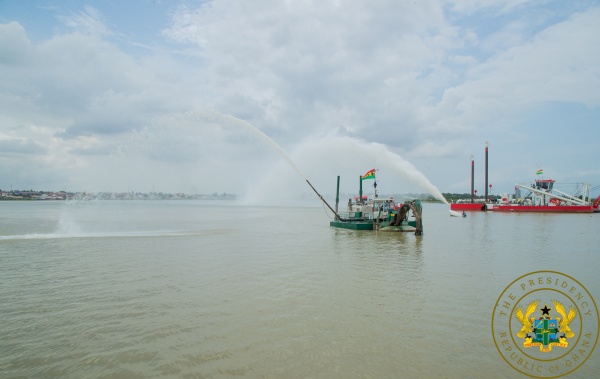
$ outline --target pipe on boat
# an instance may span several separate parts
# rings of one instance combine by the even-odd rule
[[[423,234],[423,229],[421,213],[418,208],[414,202],[414,201],[404,203],[411,209],[412,209],[415,219],[416,223],[415,233],[414,234],[418,236]]]
[[[322,201],[335,215],[336,219],[342,221],[348,221],[350,220],[341,217],[326,201],[307,179],[306,181],[308,184]]]
[[[337,179],[336,197],[335,209],[336,213],[338,212],[339,200],[339,193],[340,181],[340,177],[338,174]]]

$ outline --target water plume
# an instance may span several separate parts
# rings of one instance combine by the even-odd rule
[[[219,113],[215,111],[204,111],[202,112],[195,113],[193,117],[207,121],[219,123],[229,123],[245,129],[251,132],[260,138],[264,142],[276,151],[300,176],[306,180],[306,177],[298,167],[281,147],[276,143],[272,139],[257,128],[248,122],[233,116]]]
[[[376,168],[382,171],[381,177],[385,182],[401,187],[406,188],[406,183],[400,183],[395,179],[404,179],[429,193],[437,199],[447,204],[449,204],[437,187],[430,182],[414,165],[392,151],[384,144],[363,141],[359,139],[337,135],[333,133],[325,136],[315,136],[298,145],[292,156],[302,160],[304,167],[314,167],[316,171],[322,171],[326,168],[338,173],[354,178],[372,168]],[[389,191],[398,191],[398,187],[388,188]],[[395,173],[394,178],[389,175],[390,172]],[[379,183],[381,178],[377,176]]]
[[[352,168],[354,175],[358,175],[356,169],[371,168],[371,165],[392,171],[428,192],[437,199],[447,204],[448,203],[437,187],[432,184],[415,166],[397,154],[390,151],[387,146],[379,143],[371,143],[348,137],[341,137],[334,134],[326,136],[319,136],[307,139],[296,148],[294,156],[301,160],[307,167],[312,161],[316,171],[322,172],[332,164],[336,165],[330,169],[337,172],[341,167]],[[233,116],[219,113],[215,111],[203,111],[189,114],[188,118],[192,120],[232,125],[251,132],[274,150],[306,181],[308,179],[286,152],[268,136],[250,123]]]
[[[405,176],[414,183],[426,190],[437,199],[448,205],[449,204],[437,187],[432,184],[416,167],[409,162],[405,160],[400,156],[388,150],[384,145],[376,144],[374,142],[373,146],[381,150],[383,158],[388,160],[392,168],[396,171]]]

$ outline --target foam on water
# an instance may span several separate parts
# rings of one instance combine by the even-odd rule
[[[83,233],[80,225],[76,221],[73,216],[73,213],[69,210],[72,208],[72,204],[78,204],[70,201],[65,208],[64,206],[62,211],[61,211],[56,230],[54,234],[57,235],[69,236],[70,235],[79,235]]]
[[[0,241],[23,240],[47,240],[93,238],[113,238],[188,236],[202,235],[207,231],[183,228],[173,228],[173,224],[158,218],[143,225],[139,225],[138,218],[149,220],[148,214],[138,213],[140,209],[144,209],[144,203],[138,203],[134,206],[126,206],[124,202],[93,200],[83,200],[71,199],[64,202],[54,203],[44,218],[32,223],[25,228],[17,228],[10,230],[4,235],[0,235]]]
[[[92,238],[144,237],[164,237],[175,236],[198,235],[198,233],[181,231],[151,231],[147,232],[143,231],[133,231],[129,232],[87,232],[73,233],[71,232],[67,233],[63,232],[49,233],[37,233],[0,236],[0,240],[6,241],[15,240],[33,240],[56,239]]]

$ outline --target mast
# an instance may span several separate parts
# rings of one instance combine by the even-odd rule
[[[377,170],[376,171],[375,169],[373,178],[374,180],[374,185],[373,183],[374,189],[374,199],[378,198],[377,189],[377,183],[375,173]]]
[[[362,176],[359,175],[359,199],[358,203],[361,204],[362,204],[362,199],[363,201],[362,195],[363,197],[362,180]]]
[[[484,187],[485,193],[484,202],[487,203],[488,201],[488,141],[486,141],[485,144],[485,183]]]
[[[474,203],[474,158],[472,154],[471,157],[471,203]]]

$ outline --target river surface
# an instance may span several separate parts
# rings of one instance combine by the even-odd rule
[[[540,270],[558,271],[576,278],[600,302],[600,214],[582,215],[469,213],[467,218],[450,217],[447,205],[424,204],[424,236],[407,233],[360,232],[330,228],[327,213],[317,201],[304,206],[278,207],[243,206],[223,201],[156,201],[0,202],[0,378],[512,378],[524,377],[503,360],[492,339],[491,318],[498,298],[510,282],[527,273]],[[569,378],[600,378],[600,352],[598,347]]]

